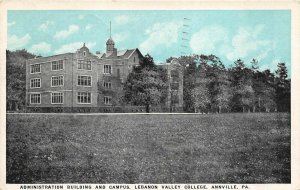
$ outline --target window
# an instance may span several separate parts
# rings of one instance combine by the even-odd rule
[[[171,70],[171,77],[174,78],[178,78],[179,76],[179,72],[176,70]]]
[[[51,85],[52,87],[59,86],[63,86],[64,84],[64,77],[62,76],[52,76],[51,79]]]
[[[112,70],[111,65],[104,65],[104,74],[111,74],[112,72]]]
[[[63,104],[63,93],[61,92],[54,92],[52,93],[51,94],[51,103],[54,104]]]
[[[83,86],[91,86],[91,76],[78,76],[78,85]]]
[[[110,105],[111,103],[111,97],[107,96],[104,96],[104,104],[106,105]]]
[[[120,69],[118,67],[117,72],[117,77],[120,77]]]
[[[91,103],[91,93],[89,92],[78,92],[77,97],[77,99],[78,103],[87,104]]]
[[[85,58],[86,56],[86,52],[84,50],[83,55]]]
[[[30,65],[30,70],[32,74],[35,73],[40,73],[41,71],[41,65],[39,64],[33,64],[35,65]]]
[[[110,90],[111,86],[111,82],[104,82],[103,85],[105,88],[109,88]]]
[[[91,70],[91,61],[87,61],[86,64],[86,70]]]
[[[59,60],[57,61],[52,61],[52,71],[63,70],[63,60]]]
[[[30,95],[30,104],[40,104],[41,102],[41,94],[39,93],[33,93],[31,94]]]
[[[78,60],[78,69],[87,70],[91,70],[91,61],[90,60],[84,61],[86,60]]]
[[[30,88],[40,88],[41,86],[41,79],[39,78],[34,78],[30,80]]]
[[[134,56],[134,64],[136,62],[136,58]]]
[[[85,60],[78,60],[78,69],[83,69],[84,61]]]
[[[171,70],[171,76],[172,82],[177,83],[178,83],[180,79],[179,76],[179,72],[175,70]]]

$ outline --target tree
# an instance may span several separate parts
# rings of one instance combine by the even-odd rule
[[[285,88],[287,86],[284,86],[288,84],[287,83],[288,79],[287,81],[288,76],[287,69],[285,63],[278,63],[277,68],[277,70],[275,72],[279,80],[278,81],[278,86]]]
[[[207,112],[209,105],[211,104],[209,91],[205,83],[201,83],[203,84],[199,84],[191,90],[191,94],[194,110],[194,112]]]
[[[231,69],[232,85],[232,90],[233,88],[234,92],[232,100],[232,105],[235,111],[241,111],[245,112],[246,110],[250,111],[250,106],[251,108],[254,103],[254,94],[252,76],[252,72],[250,69],[246,68],[244,62],[239,59],[233,63],[235,63],[235,66]]]
[[[157,105],[161,103],[161,99],[164,98],[165,93],[163,92],[167,89],[166,83],[166,79],[165,72],[160,69],[155,65],[152,57],[148,53],[139,64],[141,65],[134,67],[132,72],[130,73],[124,86],[124,98],[125,102],[134,105],[141,105],[145,106],[146,112],[149,113],[151,105]]]
[[[189,65],[197,63],[196,60],[196,56],[182,56],[178,58],[179,63],[183,66],[186,67],[190,66]],[[173,59],[172,56],[171,58]]]
[[[276,102],[278,107],[278,111],[290,111],[290,80],[288,80],[288,74],[287,69],[285,63],[278,63],[276,72],[275,72],[277,77],[276,88]]]
[[[272,86],[265,84],[264,86],[264,90],[260,97],[259,102],[260,106],[267,112],[269,112],[272,110],[270,109],[276,110],[276,105],[275,96],[276,92],[274,88]]]
[[[12,51],[6,50],[6,87],[7,91],[6,94],[7,110],[17,110],[22,109],[25,105],[26,88],[25,84],[26,76],[26,60],[29,59],[36,57],[32,54],[23,49],[23,50]]]
[[[252,59],[251,64],[251,69],[255,72],[257,72],[259,68],[258,63],[259,62],[255,59]]]
[[[231,110],[230,107],[230,102],[232,95],[231,90],[229,86],[230,85],[223,85],[219,87],[220,91],[219,92],[216,96],[214,102],[215,100],[215,103],[218,108],[218,113],[222,113],[224,109]]]
[[[209,87],[211,102],[211,109],[214,113],[215,112],[221,113],[224,108],[228,109],[229,107],[230,102],[231,98],[231,92],[229,76],[227,70],[226,70],[224,65],[218,57],[214,55],[208,55],[210,56],[206,56],[207,60],[207,63],[211,63],[211,65],[208,69],[207,76],[210,80]]]
[[[251,63],[252,77],[252,85],[254,92],[252,109],[254,113],[255,112],[257,111],[257,107],[260,107],[260,102],[262,94],[262,92],[264,84],[261,77],[261,72],[259,72],[259,68],[258,61],[256,59],[252,59]]]
[[[253,72],[253,84],[254,94],[253,112],[258,111],[264,111],[268,112],[271,110],[276,110],[276,102],[275,98],[276,96],[276,92],[274,86],[274,78],[275,80],[274,74],[270,72],[271,71],[267,69],[267,70],[261,72],[259,71]]]

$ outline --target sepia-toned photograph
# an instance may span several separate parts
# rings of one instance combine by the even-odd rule
[[[6,97],[6,172],[6,184],[291,184],[291,131],[292,15],[291,10],[285,9],[267,10],[158,10],[78,10],[9,10],[5,13],[7,18],[6,59]]]

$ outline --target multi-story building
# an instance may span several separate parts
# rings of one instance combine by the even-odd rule
[[[90,52],[88,48],[84,45],[74,53],[68,53],[46,57],[41,57],[28,60],[26,66],[26,105],[28,111],[47,112],[55,111],[56,112],[128,112],[145,111],[141,108],[136,109],[129,105],[124,105],[121,100],[123,84],[126,80],[128,75],[134,66],[138,65],[143,56],[138,49],[123,50],[119,51],[116,49],[114,41],[111,38],[106,41],[106,53],[95,52],[95,55]],[[182,108],[182,80],[182,69],[179,63],[175,61],[163,66],[167,69],[170,80],[168,101],[162,106],[168,111]]]
[[[167,107],[170,112],[173,112],[182,111],[183,103],[183,74],[184,70],[182,65],[179,63],[177,59],[174,59],[169,63],[159,65],[167,70],[168,80],[168,95],[167,100],[165,103],[166,109]]]

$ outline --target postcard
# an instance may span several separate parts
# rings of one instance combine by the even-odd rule
[[[1,93],[1,189],[82,189],[137,190],[160,189],[172,190],[229,189],[300,189],[299,140],[299,75],[300,26],[298,22],[300,18],[299,4],[295,1],[228,1],[224,2],[184,1],[72,1],[7,1],[0,2],[1,16]]]

